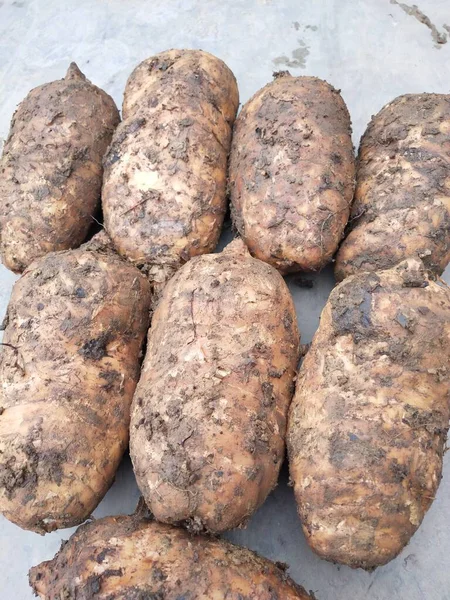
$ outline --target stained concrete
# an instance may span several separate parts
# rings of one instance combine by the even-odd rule
[[[204,48],[225,60],[237,75],[242,103],[269,80],[273,70],[288,67],[294,75],[317,75],[340,88],[352,114],[355,146],[369,119],[383,104],[402,93],[424,91],[450,93],[450,43],[441,42],[450,35],[450,6],[447,0],[414,0],[419,6],[383,0],[234,0],[7,0],[0,2],[0,138],[6,137],[12,112],[31,87],[62,77],[70,61],[74,60],[92,81],[107,90],[120,105],[126,77],[137,63],[152,54],[172,47]],[[229,533],[228,538],[252,548],[267,556],[290,564],[290,574],[321,600],[392,600],[450,600],[450,461],[445,459],[444,478],[433,505],[410,544],[395,561],[371,574],[333,565],[317,558],[307,547],[296,513],[292,492],[284,468],[279,485],[245,529]],[[30,600],[33,596],[27,585],[28,567],[52,556],[73,530],[64,530],[43,537],[23,531],[0,517],[0,600]],[[304,343],[310,340],[317,326],[320,312],[334,283],[330,268],[314,279],[312,289],[291,282]],[[95,512],[95,516],[131,512],[139,497],[129,461],[126,457],[109,493]],[[15,277],[0,266],[0,319],[3,315]],[[450,269],[445,277],[450,281]]]

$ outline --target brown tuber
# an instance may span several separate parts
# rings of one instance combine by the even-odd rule
[[[359,153],[356,192],[351,214],[350,230],[337,255],[335,273],[337,281],[360,271],[375,271],[392,267],[407,257],[421,258],[430,272],[440,276],[450,260],[450,95],[424,93],[403,95],[385,106],[372,120],[362,138]]]
[[[293,380],[299,356],[299,337],[294,305],[287,287],[279,273],[269,265],[252,258],[241,240],[235,240],[222,253],[205,255],[190,260],[167,284],[153,318],[141,378],[133,399],[130,439],[130,451],[139,487],[155,518],[166,523],[183,523],[193,530],[205,530],[217,533],[243,524],[262,503],[276,484],[280,467],[284,459],[287,410],[293,393]]]
[[[100,200],[102,180],[102,159],[120,119],[118,111],[111,97],[86,79],[75,63],[71,63],[64,79],[45,84],[32,90],[21,103],[13,116],[9,135],[5,143],[0,164],[0,254],[3,265],[19,274],[34,260],[50,252],[78,247],[86,238]]]
[[[233,74],[222,61],[208,53],[196,50],[169,50],[143,61],[129,77],[124,94],[123,122],[118,128],[105,160],[105,173],[102,198],[106,228],[120,254],[146,270],[157,289],[162,287],[178,268],[192,257],[213,251],[218,241],[226,208],[226,171],[232,128],[238,105],[238,89]]]
[[[292,77],[285,71],[254,95],[243,108],[235,123],[230,162],[230,191],[234,224],[254,256],[273,265],[283,273],[298,271],[318,271],[330,261],[340,242],[348,219],[353,194],[355,170],[350,118],[347,108],[339,92],[326,82],[314,77]]]
[[[430,280],[420,259],[408,259],[393,269],[351,276],[333,290],[322,314],[320,324],[300,371],[295,395],[290,410],[288,429],[288,447],[291,476],[305,536],[313,550],[325,559],[355,567],[372,569],[395,558],[410,540],[434,499],[441,477],[443,455],[449,421],[450,347],[450,290]]]
[[[80,600],[244,600],[313,600],[303,588],[292,581],[281,567],[249,550],[218,539],[190,535],[186,531],[133,516],[107,517],[106,518],[82,525],[51,561],[44,562],[29,571],[30,584],[36,594],[43,600],[75,599]]]
[[[133,266],[109,251],[101,251],[96,240],[96,250],[91,252],[89,244],[77,250],[50,254],[32,263],[14,286],[7,313],[8,320],[0,353],[0,510],[6,518],[24,528],[41,533],[75,525],[89,517],[112,483],[119,463],[128,443],[130,406],[140,369],[139,357],[148,326],[150,303],[150,286],[144,276]]]

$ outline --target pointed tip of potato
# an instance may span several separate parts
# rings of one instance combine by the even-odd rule
[[[87,81],[86,77],[79,68],[77,64],[75,62],[71,62],[67,71],[65,78],[65,80],[78,80]]]
[[[226,253],[240,255],[249,255],[249,250],[243,239],[240,237],[238,237],[233,240],[224,248],[223,252]]]

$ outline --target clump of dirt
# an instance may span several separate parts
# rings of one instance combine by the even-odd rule
[[[432,38],[435,43],[435,46],[438,48],[447,43],[447,34],[439,32],[436,26],[431,22],[430,18],[423,13],[418,7],[417,5],[410,6],[406,4],[402,3],[397,0],[390,0],[391,4],[397,5],[407,14],[416,18],[419,22],[423,24],[430,29]],[[443,28],[450,32],[450,27],[444,24]]]

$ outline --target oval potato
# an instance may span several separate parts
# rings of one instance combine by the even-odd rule
[[[314,77],[292,77],[286,72],[278,73],[275,80],[256,93],[244,106],[235,123],[230,162],[230,191],[234,224],[254,256],[273,265],[283,273],[295,271],[318,271],[330,261],[342,237],[348,218],[353,194],[355,170],[350,118],[345,104],[338,91],[326,82]]]
[[[389,268],[408,257],[420,257],[431,272],[438,275],[443,272],[450,260],[450,95],[424,93],[403,95],[385,106],[372,120],[361,140],[358,163],[356,192],[351,214],[351,230],[341,246],[336,258],[335,275],[339,281],[352,274],[362,271],[373,271]]]
[[[389,270],[351,276],[334,289],[322,314],[319,328],[301,367],[296,392],[290,410],[288,429],[288,448],[291,474],[303,529],[309,544],[322,558],[354,567],[372,569],[393,559],[403,549],[419,526],[435,495],[441,478],[443,453],[449,421],[450,345],[450,290],[428,280],[423,264],[417,259],[410,259]]]
[[[144,266],[154,283],[161,285],[183,264],[194,256],[213,251],[218,241],[226,208],[226,172],[232,127],[238,106],[238,90],[234,76],[221,60],[205,52],[194,50],[169,50],[143,61],[132,73],[125,89],[123,109],[124,121],[117,130],[105,161],[105,175],[102,196],[105,226],[119,253],[137,265]]]
[[[123,453],[127,446],[130,404],[140,371],[139,356],[148,325],[150,301],[150,285],[138,270],[112,253],[93,252],[83,249],[51,254],[31,264],[14,286],[7,314],[7,323],[0,355],[0,510],[6,518],[24,528],[42,533],[78,524],[88,517],[103,497],[111,484]]]
[[[102,159],[120,119],[115,103],[110,96],[87,80],[73,62],[64,79],[40,86],[32,90],[19,106],[13,117],[8,138],[5,143],[0,164],[0,255],[5,266],[19,274],[34,260],[49,252],[78,247],[85,239],[99,204],[102,184]]]
[[[30,585],[41,600],[72,598],[80,600],[201,600],[211,599],[218,600],[312,600],[303,588],[292,581],[281,567],[247,549],[239,547],[225,541],[201,536],[193,536],[183,530],[132,516],[108,517],[82,525],[51,561],[44,562],[30,570]]]
[[[264,500],[275,485],[284,456],[287,410],[293,393],[292,384],[298,359],[299,339],[294,305],[286,284],[274,268],[251,257],[241,240],[236,240],[220,254],[207,255],[191,260],[168,283],[153,317],[142,373],[133,401],[130,434],[130,450],[138,485],[156,519],[169,523],[184,523],[193,530],[225,531],[245,522]]]

